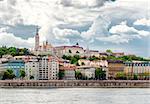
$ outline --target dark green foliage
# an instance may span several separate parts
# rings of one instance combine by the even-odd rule
[[[25,73],[24,69],[21,69],[20,72],[20,77],[23,78],[25,77]]]
[[[100,59],[98,57],[92,56],[93,57],[89,57],[90,62],[91,61],[98,60]]]
[[[70,60],[70,63],[73,64],[77,64],[79,59],[81,59],[79,55],[69,56],[63,55],[63,57],[61,58],[68,60]]]
[[[8,54],[13,56],[20,55],[27,55],[31,54],[27,48],[23,48],[9,47],[4,46],[0,47],[0,56],[1,58],[3,54],[4,55]]]
[[[95,77],[96,79],[105,80],[106,78],[106,71],[103,71],[102,68],[97,68],[95,71]]]
[[[58,74],[59,78],[59,79],[63,79],[65,74],[65,72],[61,70],[60,70]]]
[[[135,73],[133,78],[134,80],[138,80],[138,77]]]
[[[127,79],[125,73],[123,72],[118,72],[116,75],[116,79],[119,80],[126,80]]]
[[[112,54],[113,52],[109,49],[107,50],[106,51],[106,52]]]
[[[134,61],[132,60],[141,61],[150,61],[150,60],[142,58],[143,57],[139,57],[134,55],[124,55],[126,56],[117,57],[113,56],[109,56],[105,59],[110,60],[121,60],[125,62],[128,61]]]
[[[76,72],[75,70],[75,78],[78,79],[82,79],[82,73],[81,72],[77,70]]]
[[[4,73],[2,80],[3,79],[4,80],[8,79],[12,79],[16,77],[13,73],[13,70],[9,69],[7,69]]]
[[[30,79],[34,79],[34,76],[30,76]]]

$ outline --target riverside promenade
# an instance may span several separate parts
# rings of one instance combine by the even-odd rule
[[[0,80],[0,88],[150,88],[150,81],[148,80]]]

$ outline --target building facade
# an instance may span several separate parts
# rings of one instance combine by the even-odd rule
[[[39,59],[39,80],[54,80],[58,79],[59,67],[59,62],[57,58],[53,56],[45,56]]]
[[[108,79],[115,79],[116,78],[116,74],[120,72],[124,72],[125,64],[124,65],[123,61],[122,61],[116,60],[118,61],[108,61]]]
[[[83,76],[89,79],[91,78],[94,79],[95,77],[95,72],[96,68],[95,67],[85,66],[78,66],[76,69],[76,71],[80,71]]]
[[[138,79],[143,79],[150,78],[150,62],[147,62],[138,61],[134,62],[125,62],[125,70],[124,70],[126,74],[127,75],[133,77],[135,75],[137,75]]]
[[[81,47],[78,45],[75,45],[71,46],[63,46],[55,47],[56,53],[56,54],[58,57],[62,57],[64,55],[68,55],[66,56],[71,55],[72,56],[77,55],[84,56],[84,51],[83,47]]]
[[[29,80],[31,79],[38,80],[39,70],[39,62],[37,57],[32,58],[34,57],[31,58],[27,61],[25,63],[25,67],[26,79]]]
[[[16,77],[19,77],[20,75],[20,70],[23,69],[24,71],[25,65],[25,64],[23,60],[11,60],[5,63],[1,63],[0,65],[0,69],[2,70],[6,70],[9,69],[13,70],[14,73]]]

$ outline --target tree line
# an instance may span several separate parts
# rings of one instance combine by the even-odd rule
[[[14,56],[21,55],[30,55],[31,54],[29,50],[27,48],[23,48],[9,47],[4,46],[0,47],[0,57],[2,57],[4,55],[10,55]]]

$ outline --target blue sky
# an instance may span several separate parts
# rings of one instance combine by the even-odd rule
[[[110,0],[0,0],[0,46],[4,45],[11,46],[23,47],[32,48],[34,47],[34,36],[37,26],[41,27],[39,31],[40,35],[40,43],[47,40],[54,45],[72,45],[78,42],[82,46],[86,48],[88,44],[90,49],[98,50],[102,52],[108,49],[112,49],[113,51],[120,52],[124,51],[128,54],[134,54],[146,57],[150,57],[150,0],[116,0],[114,3]]]

